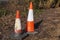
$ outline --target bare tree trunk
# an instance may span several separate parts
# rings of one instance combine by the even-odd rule
[[[46,6],[48,8],[50,8],[52,3],[55,1],[53,0],[48,0]]]
[[[60,3],[60,0],[58,0],[58,1],[55,7],[59,7]]]
[[[39,8],[43,8],[44,6],[44,0],[40,0],[39,4]]]

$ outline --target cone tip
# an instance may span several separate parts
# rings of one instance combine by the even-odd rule
[[[30,9],[33,9],[33,6],[31,1],[30,4]]]
[[[20,15],[19,10],[16,10],[16,18],[20,18]]]

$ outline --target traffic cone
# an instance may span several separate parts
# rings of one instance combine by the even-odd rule
[[[14,30],[16,34],[18,34],[22,33],[21,25],[20,14],[18,9],[16,12],[16,15],[15,26]]]
[[[31,1],[30,3],[29,12],[28,13],[27,24],[27,33],[30,34],[35,34],[36,33],[34,27],[34,22],[33,11],[33,6]]]
[[[16,13],[16,17],[15,21],[14,32],[9,36],[13,39],[18,39],[22,40],[22,38],[23,38],[28,35],[26,34],[28,33],[23,32],[22,26],[21,25],[20,14],[19,10],[17,10]]]

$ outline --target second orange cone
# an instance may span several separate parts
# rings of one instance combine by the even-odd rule
[[[29,13],[28,12],[27,24],[27,32],[34,32],[34,20],[33,13],[33,9],[32,2],[30,2]]]

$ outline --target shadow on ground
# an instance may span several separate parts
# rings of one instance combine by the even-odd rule
[[[37,29],[41,26],[40,25],[43,21],[44,20],[40,20],[40,21],[34,24],[36,30]]]

